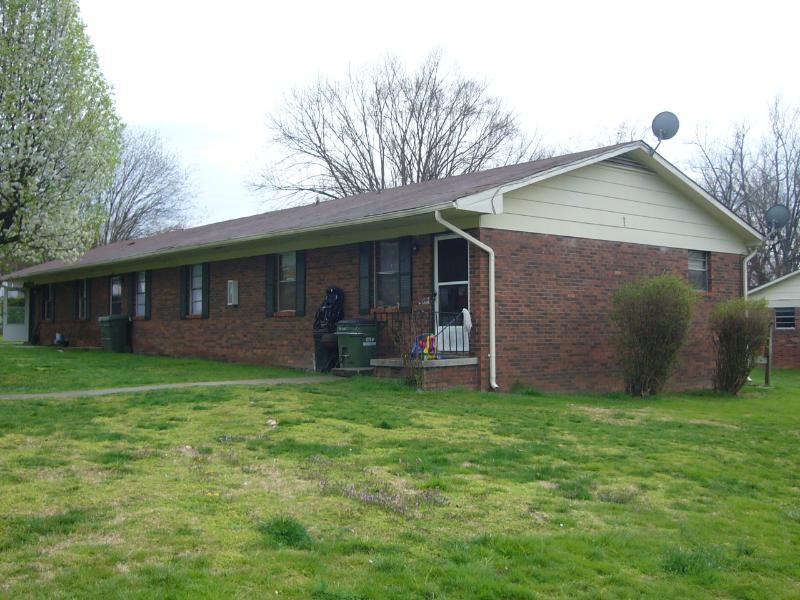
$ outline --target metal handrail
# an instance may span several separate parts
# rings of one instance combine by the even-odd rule
[[[460,353],[465,353],[469,352],[469,333],[464,326],[463,312],[454,313],[435,312],[432,314],[433,320],[433,329],[437,344],[437,352]]]

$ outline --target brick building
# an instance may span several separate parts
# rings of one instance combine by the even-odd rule
[[[800,368],[800,329],[796,327],[797,308],[800,304],[800,271],[796,271],[785,276],[763,285],[750,291],[749,295],[750,299],[766,299],[768,304],[773,311],[772,340],[772,365],[777,367]]]
[[[314,369],[313,316],[329,285],[343,289],[345,318],[368,317],[381,322],[378,369],[392,373],[398,352],[395,324],[404,322],[412,334],[433,334],[443,359],[427,362],[426,381],[431,388],[456,384],[485,389],[510,389],[516,382],[544,390],[615,390],[623,385],[609,342],[612,331],[608,318],[613,292],[622,284],[647,275],[675,272],[685,275],[702,296],[674,386],[708,386],[713,362],[706,316],[716,301],[743,294],[742,258],[762,240],[759,235],[640,141],[233,220],[93,249],[74,263],[49,262],[4,277],[28,291],[30,340],[49,344],[59,332],[73,345],[100,345],[99,316],[113,313],[131,315],[131,344],[134,352],[195,356]]]

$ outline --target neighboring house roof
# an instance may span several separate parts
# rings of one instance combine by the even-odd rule
[[[246,244],[283,236],[322,231],[431,213],[436,210],[450,210],[489,214],[502,211],[502,194],[575,169],[625,154],[640,161],[678,185],[683,185],[697,201],[716,214],[727,227],[735,229],[738,236],[750,243],[759,243],[761,238],[757,232],[706,193],[680,171],[650,149],[644,142],[630,142],[576,153],[435,180],[313,204],[266,213],[94,248],[74,262],[52,261],[12,273],[4,278],[20,281],[35,281],[97,268],[184,254],[204,248],[213,249]]]
[[[757,299],[762,298],[766,299],[770,307],[800,307],[800,271],[798,270],[755,288],[748,293],[748,297],[752,299]]]

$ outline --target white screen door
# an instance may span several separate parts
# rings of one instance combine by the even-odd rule
[[[462,238],[454,236],[438,236],[435,243],[434,272],[436,297],[435,301],[437,350],[443,352],[469,352],[468,334],[463,325],[462,311],[469,308],[469,249],[468,242]]]
[[[23,288],[5,288],[3,318],[3,338],[7,341],[28,341],[28,297]]]

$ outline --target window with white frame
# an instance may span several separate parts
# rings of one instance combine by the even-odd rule
[[[238,280],[227,280],[227,306],[238,306],[239,302],[238,284]]]
[[[194,316],[203,316],[203,264],[196,264],[191,266],[189,286],[189,315]]]
[[[115,276],[110,278],[110,314],[114,315],[118,315],[122,314],[122,276]]]
[[[412,289],[412,256],[418,249],[412,237],[406,236],[397,239],[366,242],[359,243],[359,276],[358,305],[360,314],[368,314],[373,310],[396,309],[407,311],[411,309]]]
[[[277,298],[277,311],[288,311],[296,309],[296,303],[297,293],[296,289],[297,279],[297,264],[296,253],[293,251],[280,254],[278,257],[278,275]]]
[[[688,278],[689,282],[696,290],[705,291],[709,291],[709,253],[704,251],[688,250]]]
[[[42,313],[41,311],[42,320],[47,321],[54,321],[55,293],[54,284],[47,284],[42,287]]]
[[[185,265],[180,270],[180,293],[179,314],[181,319],[192,318],[209,318],[210,275],[209,270],[209,262],[190,265]],[[146,311],[149,317],[149,296],[150,292],[148,288],[146,299]],[[150,286],[148,278],[146,286]]]
[[[144,271],[134,273],[134,317],[142,319],[149,318],[149,281],[148,272]]]
[[[400,303],[400,266],[399,261],[400,255],[398,239],[376,242],[375,297],[374,307],[397,307]]]
[[[90,317],[90,310],[89,306],[90,298],[90,286],[88,278],[75,282],[75,319],[80,320],[88,320]]]
[[[795,319],[795,307],[781,307],[779,308],[775,308],[775,328],[784,330],[787,329],[795,329],[796,322]]]

